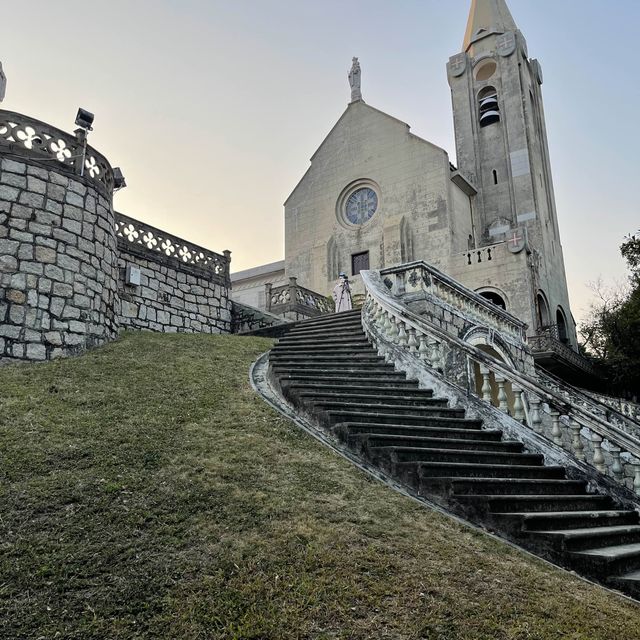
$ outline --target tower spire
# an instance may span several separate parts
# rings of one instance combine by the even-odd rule
[[[470,11],[463,43],[463,51],[467,51],[473,43],[493,33],[503,33],[507,31],[515,31],[517,27],[508,7],[505,0],[472,0]]]

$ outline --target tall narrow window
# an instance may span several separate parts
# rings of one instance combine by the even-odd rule
[[[497,185],[498,183],[498,175],[496,170],[494,169],[492,172],[493,177],[493,181],[494,185]]]
[[[357,275],[360,271],[369,269],[369,250],[364,252],[358,253],[352,255],[352,275]]]

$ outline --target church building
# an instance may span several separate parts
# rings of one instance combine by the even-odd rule
[[[540,63],[529,57],[526,42],[504,0],[473,0],[461,51],[451,57],[446,67],[452,96],[457,165],[453,166],[446,151],[411,133],[409,125],[367,104],[362,97],[359,62],[355,57],[349,75],[351,102],[311,158],[311,164],[285,202],[285,261],[231,275],[236,300],[264,308],[264,283],[281,284],[295,276],[298,285],[327,296],[341,271],[349,275],[355,295],[363,292],[358,272],[416,261],[426,261],[527,323],[529,336],[553,328],[559,340],[576,350],[576,328],[570,310],[550,165],[541,88],[543,79]]]

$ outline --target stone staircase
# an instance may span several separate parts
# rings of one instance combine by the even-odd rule
[[[611,497],[588,492],[587,479],[573,476],[564,467],[545,465],[543,454],[527,452],[520,441],[504,439],[502,431],[477,419],[465,417],[465,410],[450,405],[447,399],[434,397],[433,391],[422,389],[378,355],[368,341],[361,325],[359,310],[299,322],[283,336],[269,354],[269,377],[296,409],[366,461],[407,486],[409,490],[552,561],[635,597],[640,597],[640,525],[638,512],[620,507]]]

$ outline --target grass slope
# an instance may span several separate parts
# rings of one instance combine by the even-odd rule
[[[247,381],[250,362],[271,343],[264,339],[138,333],[79,358],[42,365],[7,366],[0,369],[0,637],[9,639],[240,638],[396,638],[491,639],[540,638],[603,639],[640,637],[640,607],[585,583],[426,509],[372,481],[279,416],[254,395]]]

